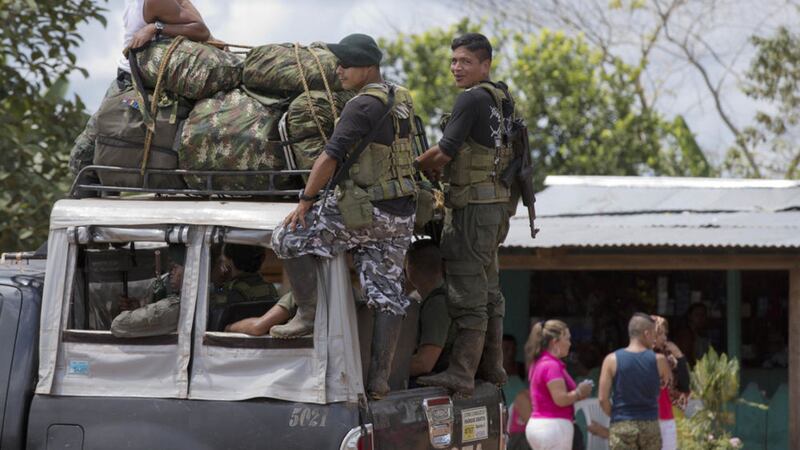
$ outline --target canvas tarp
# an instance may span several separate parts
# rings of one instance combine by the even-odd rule
[[[78,244],[70,242],[67,222],[75,226],[97,225],[101,220],[109,225],[134,226],[180,224],[194,202],[145,202],[152,206],[151,210],[138,209],[138,221],[129,221],[122,205],[127,204],[130,211],[131,201],[58,201],[52,217],[41,322],[39,381],[35,392],[48,395],[125,396],[235,400],[263,397],[314,403],[357,400],[358,394],[363,394],[362,372],[353,303],[346,260],[343,254],[320,264],[320,304],[316,319],[317,331],[312,349],[251,349],[206,346],[202,343],[208,290],[198,288],[207,285],[210,251],[207,241],[216,227],[203,225],[190,227],[177,343],[161,345],[129,345],[122,340],[110,343],[62,341],[67,325]],[[218,203],[216,209],[195,209],[194,222],[220,222],[223,227],[250,228],[230,219],[248,210],[246,202]],[[100,208],[103,214],[92,216],[70,214],[82,209],[79,204]],[[275,219],[264,221],[266,230],[275,225]],[[101,208],[109,203],[120,204],[120,208]],[[269,211],[270,203],[253,204]],[[282,218],[286,215],[281,211],[274,216]]]

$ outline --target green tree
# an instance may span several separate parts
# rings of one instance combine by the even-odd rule
[[[743,88],[744,92],[752,98],[766,103],[769,111],[758,111],[755,118],[755,124],[747,128],[745,132],[746,139],[753,145],[763,144],[768,148],[765,157],[769,171],[782,175],[788,179],[800,178],[800,146],[797,142],[797,136],[800,131],[800,51],[800,35],[782,26],[772,37],[761,37],[755,36],[750,39],[757,50],[746,73],[747,83]],[[743,165],[740,154],[732,150],[726,163],[734,167]]]
[[[573,37],[546,29],[533,38],[518,37],[516,58],[512,65],[512,84],[516,88],[520,110],[528,122],[534,155],[538,168],[537,181],[541,182],[546,174],[625,175],[654,174],[685,175],[704,174],[704,170],[696,167],[699,149],[684,122],[680,119],[674,124],[666,121],[654,110],[642,107],[635,81],[639,76],[640,68],[629,66],[617,58],[611,59],[599,49],[592,48],[581,36]]]
[[[105,10],[92,0],[0,0],[0,68],[0,150],[4,156],[0,162],[0,210],[3,214],[0,232],[0,250],[33,249],[43,242],[47,234],[49,215],[52,204],[68,187],[70,180],[67,164],[70,146],[87,121],[84,104],[77,97],[73,100],[65,99],[67,85],[66,76],[77,69],[86,75],[86,71],[77,66],[74,51],[82,39],[76,31],[79,24],[95,20],[106,23],[101,13]]]

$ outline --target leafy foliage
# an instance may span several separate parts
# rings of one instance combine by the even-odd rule
[[[800,178],[800,147],[797,143],[797,137],[800,132],[800,48],[800,35],[793,32],[782,26],[773,36],[767,38],[755,36],[750,38],[757,51],[751,62],[750,68],[746,74],[748,82],[742,89],[750,97],[767,103],[769,112],[759,111],[756,115],[754,125],[745,129],[745,138],[754,145],[765,143],[770,152],[768,167],[773,173],[782,174],[786,179]],[[728,158],[728,164],[734,167],[741,165],[739,153],[731,152]]]
[[[79,98],[68,100],[64,98],[67,88],[66,76],[77,69],[86,75],[86,71],[77,66],[74,51],[82,39],[76,31],[79,24],[93,20],[105,22],[101,14],[104,10],[92,0],[48,0],[42,1],[0,0],[0,69],[0,150],[4,156],[0,163],[0,209],[4,214],[0,231],[0,247],[4,250],[31,249],[42,243],[46,237],[49,214],[52,204],[66,189],[70,180],[67,164],[69,150],[76,135],[81,131],[87,119],[84,105]]]
[[[724,450],[738,448],[737,439],[730,436],[726,429],[734,420],[732,413],[727,410],[727,405],[737,396],[739,389],[739,363],[737,359],[728,357],[724,354],[719,354],[711,347],[708,352],[697,362],[691,373],[691,381],[692,395],[702,401],[703,407],[691,417],[678,421],[679,443],[681,448],[689,450]]]

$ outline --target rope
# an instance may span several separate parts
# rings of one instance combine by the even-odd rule
[[[311,99],[310,91],[303,66],[300,57],[299,51],[300,47],[299,43],[294,43],[294,49],[297,66],[300,73],[303,86],[307,99],[308,107],[313,119],[326,146],[329,140],[325,134],[319,118],[317,115],[316,110]]]
[[[309,48],[309,51],[315,60],[323,82],[327,98],[329,102],[331,109],[333,119],[334,117],[334,123],[338,118],[338,116],[332,92],[326,76],[321,62],[317,54],[313,50]]]
[[[162,82],[167,66],[169,60],[178,46],[185,38],[184,36],[177,36],[168,48],[161,62],[158,70],[156,82],[153,95],[153,100],[151,103],[151,115],[155,121],[158,110],[159,99],[161,94]],[[140,175],[144,176],[145,171],[149,158],[150,151],[155,131],[148,129],[145,137],[144,150]]]

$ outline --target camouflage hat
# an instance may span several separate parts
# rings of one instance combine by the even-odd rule
[[[379,65],[382,59],[382,53],[375,40],[371,37],[367,35],[358,33],[346,36],[337,44],[327,44],[330,51],[338,58],[340,65],[348,67],[359,67]]]
[[[169,244],[168,252],[169,260],[173,263],[183,266],[185,265],[186,246],[182,244]]]

